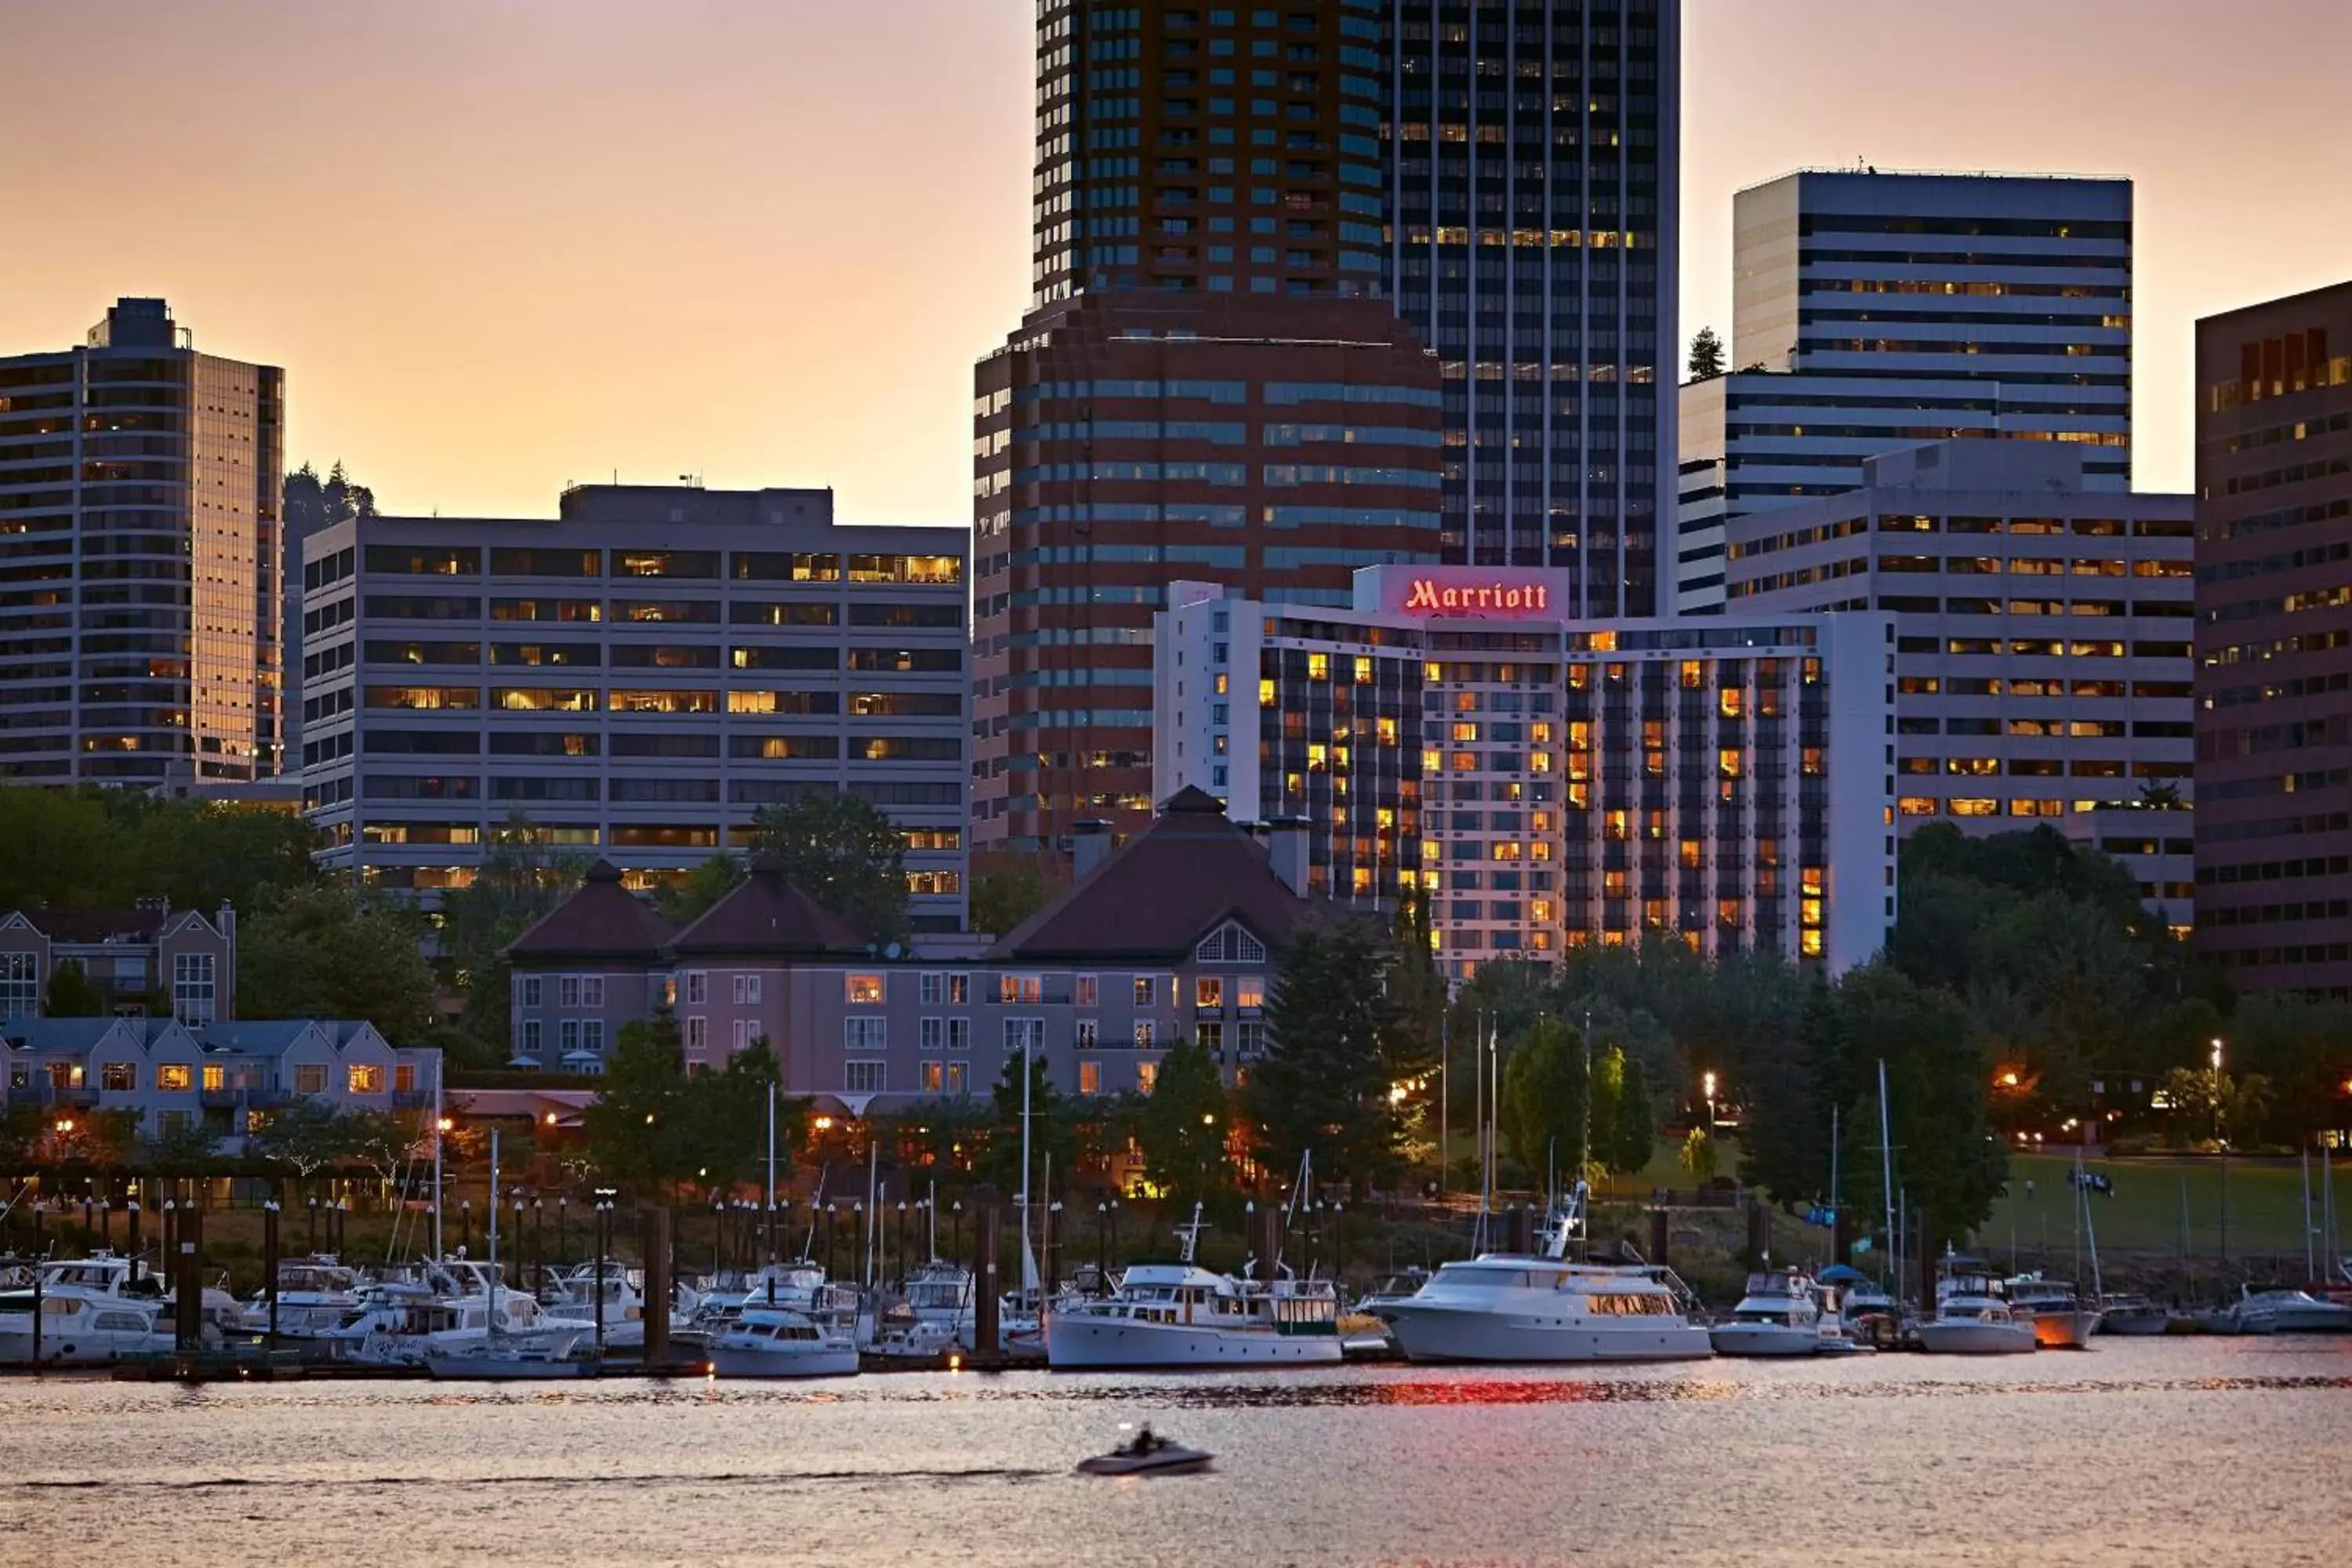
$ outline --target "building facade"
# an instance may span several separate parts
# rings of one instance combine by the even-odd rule
[[[226,902],[211,917],[196,910],[170,910],[159,902],[155,907],[120,911],[9,910],[0,914],[0,1022],[42,1016],[50,984],[62,966],[76,965],[111,1016],[171,1016],[192,1027],[236,1017],[236,915]]]
[[[1561,615],[1575,579],[1555,569],[1380,568],[1360,574],[1350,611],[1257,605],[1208,584],[1184,584],[1159,624],[1159,782],[1217,795],[1243,820],[1305,825],[1307,888],[1337,900],[1376,906],[1420,889],[1448,973],[1461,977],[1489,959],[1554,960],[1569,948],[1678,939],[1708,954],[1762,948],[1842,972],[1879,951],[1895,919],[1893,626],[1885,615],[1592,622]]]
[[[279,770],[279,500],[283,461],[283,378],[280,370],[196,353],[162,299],[121,299],[74,349],[0,358],[0,779],[35,783],[163,784],[255,781]]]
[[[1442,441],[1436,367],[1384,304],[1375,300],[1191,301],[1163,296],[1086,295],[1038,316],[1005,351],[979,365],[976,403],[972,832],[981,843],[1067,850],[1078,822],[1107,817],[1124,834],[1150,821],[1151,800],[1150,626],[1171,581],[1207,574],[1277,602],[1345,604],[1351,573],[1365,563],[1436,559]]]
[[[2132,187],[2128,180],[2019,175],[1901,174],[1848,170],[1799,172],[1735,196],[1735,313],[1727,376],[1683,387],[1680,460],[1694,506],[1680,518],[1676,552],[1677,605],[1687,612],[1723,605],[1720,520],[1856,487],[1865,457],[1928,441],[1974,437],[2084,446],[2084,484],[2097,490],[2130,488]]]
[[[2098,829],[2094,837],[2132,869],[2147,900],[2185,933],[2194,896],[2178,859],[2197,798],[2192,688],[2192,497],[2094,489],[2080,446],[1955,440],[1865,459],[1862,488],[1731,520],[1726,558],[1730,611],[1742,615],[1864,609],[1890,612],[1895,623],[1897,825],[1906,833],[1927,821],[1947,820],[1974,834],[2005,831],[2122,810],[2145,818],[2137,831]]]
[[[2196,593],[2199,942],[2241,990],[2291,990],[2344,997],[2352,994],[2352,282],[2201,320],[2197,331]]]
[[[189,1025],[172,1017],[16,1019],[0,1026],[0,1074],[8,1104],[39,1106],[48,1118],[48,1135],[69,1142],[79,1112],[130,1113],[139,1136],[148,1139],[201,1127],[219,1139],[221,1153],[241,1154],[247,1136],[295,1100],[320,1100],[342,1111],[421,1110],[433,1104],[440,1085],[441,1052],[432,1047],[394,1047],[366,1022],[306,1020]]]
[[[1660,614],[1659,520],[1674,518],[1675,397],[1681,28],[1680,0],[1523,0],[1507,7],[1457,0],[1381,0],[1388,44],[1387,287],[1400,311],[1441,360],[1448,437],[1444,542],[1448,561],[1556,567],[1574,574],[1567,608],[1588,617]]]
[[[1151,1089],[1165,1052],[1180,1040],[1198,1041],[1236,1075],[1265,1049],[1264,1008],[1276,963],[1297,930],[1344,913],[1301,893],[1303,858],[1291,843],[1270,844],[1235,826],[1205,794],[1182,792],[1142,831],[1114,850],[1108,833],[1085,834],[1080,879],[984,953],[961,959],[874,952],[767,864],[692,924],[652,947],[645,915],[612,876],[596,876],[511,950],[517,991],[593,993],[612,1025],[666,1012],[676,1023],[689,1071],[711,1071],[758,1042],[777,1055],[785,1091],[857,1116],[936,1099],[986,1095],[1013,1058],[1034,1052],[1062,1091],[1087,1098]],[[547,1037],[530,1010],[517,1009],[516,1057]]]
[[[887,811],[907,832],[911,914],[919,929],[956,930],[962,922],[967,753],[966,534],[961,529],[838,527],[825,490],[708,491],[689,488],[586,486],[568,491],[553,521],[368,517],[330,526],[305,542],[303,777],[306,810],[326,837],[325,862],[381,885],[426,891],[467,884],[493,832],[520,811],[553,847],[607,858],[640,884],[680,873],[720,850],[747,845],[758,810],[807,794],[847,793]]]

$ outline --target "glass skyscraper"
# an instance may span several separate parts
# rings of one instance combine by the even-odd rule
[[[1677,0],[1385,0],[1388,62],[1388,287],[1398,310],[1441,360],[1449,443],[1443,537],[1448,560],[1560,567],[1575,574],[1578,615],[1649,615],[1658,607],[1657,528],[1672,513],[1674,399],[1680,7]]]

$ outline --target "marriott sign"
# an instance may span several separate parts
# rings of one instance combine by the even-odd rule
[[[1358,610],[1435,618],[1563,619],[1572,603],[1570,572],[1533,568],[1383,565],[1363,569],[1355,575],[1354,604]]]

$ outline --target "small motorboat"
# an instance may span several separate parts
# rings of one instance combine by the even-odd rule
[[[1205,1470],[1213,1461],[1212,1454],[1189,1448],[1155,1435],[1146,1425],[1131,1441],[1116,1447],[1110,1453],[1084,1459],[1076,1467],[1079,1474],[1110,1476],[1192,1474]]]

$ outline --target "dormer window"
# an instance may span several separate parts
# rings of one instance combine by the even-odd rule
[[[1260,941],[1236,922],[1228,921],[1199,943],[1194,953],[1196,962],[1209,963],[1262,964],[1267,960],[1266,949]]]

